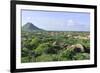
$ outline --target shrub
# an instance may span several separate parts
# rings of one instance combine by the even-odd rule
[[[28,56],[28,49],[26,48],[22,48],[21,51],[21,56],[24,57]]]
[[[22,46],[20,47],[24,48],[24,47],[29,49],[33,48],[30,46],[30,40],[25,40],[21,42]]]
[[[74,51],[70,50],[64,50],[66,51],[62,51],[59,56],[59,60],[73,60],[73,58],[76,53]]]
[[[56,54],[60,51],[58,50],[61,50],[61,47],[58,45],[54,45],[50,46],[47,52],[49,54]]]
[[[35,37],[35,39],[34,37],[30,43],[30,46],[32,46],[32,48],[36,48],[39,44],[40,43],[40,39]]]
[[[42,62],[53,61],[53,57],[50,55],[44,54],[40,56],[39,55],[36,59],[36,62]]]
[[[42,43],[44,44],[40,44],[36,49],[35,51],[38,55],[39,54],[47,53],[47,52],[49,48],[48,44],[46,43]]]
[[[22,64],[23,63],[29,62],[29,58],[27,57],[22,57],[21,60]]]
[[[90,55],[87,53],[77,53],[74,57],[75,60],[83,60],[90,59]]]
[[[86,48],[90,48],[90,40],[82,40],[81,44],[82,42],[82,46],[83,44]]]

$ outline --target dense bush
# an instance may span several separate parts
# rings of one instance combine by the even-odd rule
[[[28,51],[30,51],[26,48],[22,48],[21,51],[22,49],[21,53],[22,57],[24,57],[28,56]]]
[[[90,55],[87,53],[77,53],[74,57],[75,60],[79,60],[90,59]]]
[[[22,32],[21,47],[21,61],[22,63],[31,62],[41,62],[56,61],[62,61],[77,60],[85,60],[90,59],[90,39],[81,39],[76,36],[79,36],[81,37],[86,36],[90,34],[87,32],[55,32],[57,33],[53,32],[44,32],[46,31],[41,32],[37,31],[39,32],[34,31],[36,32]],[[79,44],[77,45],[75,44]],[[80,47],[79,45],[80,44]]]
[[[70,49],[62,51],[59,55],[59,60],[73,60],[73,58],[75,54],[76,53],[72,50],[68,50]]]
[[[30,46],[32,46],[32,48],[37,48],[40,42],[40,39],[36,37],[35,39],[34,37],[30,43]]]
[[[21,60],[22,63],[30,62],[30,61],[29,57],[22,57]]]
[[[48,44],[46,43],[42,43],[44,44],[40,44],[36,49],[35,51],[38,55],[39,54],[47,53],[47,52],[49,48]]]
[[[44,62],[53,61],[53,59],[52,55],[43,54],[43,55],[37,57],[36,60],[38,62]]]

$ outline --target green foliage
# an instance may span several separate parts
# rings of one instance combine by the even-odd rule
[[[21,53],[22,57],[26,57],[28,54],[28,50],[29,49],[25,48],[20,49],[23,51]]]
[[[21,60],[22,63],[30,62],[29,59],[29,57],[22,57]]]
[[[53,57],[50,55],[43,54],[43,55],[37,57],[36,60],[38,62],[44,62],[53,61]]]
[[[75,60],[79,60],[90,59],[90,55],[87,53],[77,53],[74,57]]]
[[[35,52],[38,54],[47,53],[47,52],[49,48],[49,47],[48,43],[42,43],[44,44],[40,44],[36,49]]]
[[[49,54],[55,54],[59,53],[59,52],[61,49],[62,48],[58,45],[54,45],[50,46],[47,52]]]
[[[87,48],[91,47],[90,46],[90,40],[82,40],[82,45],[83,45]]]
[[[40,39],[36,37],[35,38],[34,37],[30,43],[30,46],[32,46],[32,48],[37,48],[38,44],[39,46],[40,40]]]
[[[65,50],[61,52],[59,56],[59,60],[73,60],[74,55],[76,54],[74,51],[70,50]]]
[[[31,62],[41,62],[56,61],[62,61],[77,60],[85,60],[90,59],[90,39],[82,39],[76,36],[84,37],[82,38],[86,37],[85,38],[90,34],[87,32],[59,32],[43,31],[36,31],[32,32],[22,31],[21,42],[21,61],[22,63]],[[82,45],[84,51],[82,52],[77,52],[76,53],[75,48],[71,47],[71,46],[76,44],[78,44]],[[76,48],[79,49],[83,49],[81,48]]]

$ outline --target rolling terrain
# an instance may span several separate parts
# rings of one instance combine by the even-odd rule
[[[37,27],[31,23],[28,23],[22,27],[21,38],[21,61],[22,63],[33,62],[42,62],[59,61],[63,61],[80,60],[89,60],[90,58],[90,32],[78,31],[46,31]]]

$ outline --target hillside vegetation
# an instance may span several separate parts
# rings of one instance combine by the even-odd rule
[[[91,33],[87,32],[64,32],[58,31],[60,32],[52,31],[36,31],[30,32],[26,31],[22,31],[21,40],[21,61],[22,63],[33,62],[41,62],[56,61],[61,61],[82,60],[89,60],[90,58],[90,39],[89,34]]]

